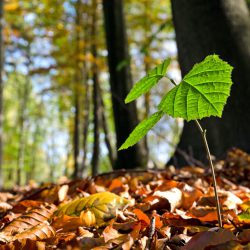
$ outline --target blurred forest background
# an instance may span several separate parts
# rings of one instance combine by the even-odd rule
[[[3,144],[2,177],[6,187],[15,184],[24,184],[32,179],[39,181],[55,181],[62,175],[78,177],[89,175],[93,169],[94,173],[112,170],[113,168],[136,167],[140,165],[140,160],[134,161],[130,157],[131,165],[127,167],[126,162],[118,162],[119,166],[115,166],[117,157],[115,120],[110,86],[103,8],[101,1],[95,0],[11,0],[5,2],[3,8],[3,18],[2,45],[4,50],[3,97]],[[121,106],[127,113],[124,98],[132,85],[150,69],[168,57],[172,57],[171,71],[174,76],[181,77],[176,60],[176,48],[172,23],[170,1],[129,1],[115,7],[123,9],[124,17],[121,17],[121,24],[126,26],[116,28],[126,30],[127,38],[121,35],[116,39],[125,39],[116,42],[129,42],[118,46],[129,48],[128,54],[124,51],[116,70],[122,74],[130,68],[132,73],[126,72],[129,78],[124,87],[126,93],[116,97]],[[168,118],[163,130],[160,126],[150,133],[147,145],[151,165],[164,166],[178,139],[180,121]],[[125,126],[125,135],[120,135],[119,147],[136,123],[136,119],[141,120],[153,111],[153,106],[167,89],[156,89],[152,96],[147,96],[137,103],[137,116],[133,114],[134,123],[131,125],[126,121],[127,117],[123,117],[119,130]],[[147,165],[146,152],[144,152],[144,164]],[[115,11],[112,6],[107,6],[111,11]],[[118,47],[118,53],[123,50]],[[160,88],[165,88],[164,83]]]
[[[239,95],[250,92],[242,82],[249,82],[249,64],[250,54],[249,50],[250,32],[249,12],[245,1],[224,0],[178,0],[158,0],[31,0],[1,0],[0,11],[2,21],[0,43],[1,49],[0,116],[0,126],[2,130],[0,137],[0,186],[9,187],[15,184],[22,185],[34,180],[39,182],[56,181],[60,176],[81,177],[120,168],[153,167],[164,167],[174,152],[180,136],[183,124],[182,120],[166,117],[148,135],[146,139],[134,147],[126,151],[117,152],[117,148],[121,145],[137,123],[155,111],[156,106],[163,94],[171,88],[166,79],[150,94],[129,105],[124,105],[124,99],[134,83],[167,57],[172,59],[168,74],[178,82],[181,78],[181,71],[184,75],[195,62],[199,62],[208,54],[217,53],[236,67],[240,64],[241,74],[236,72],[235,79],[243,85],[232,98],[228,110],[235,111],[240,106],[249,111],[249,103],[241,105]],[[243,117],[240,112],[236,123],[231,122],[232,116],[225,110],[225,123],[215,120],[216,130],[210,123],[206,124],[212,132],[212,147],[218,156],[230,146],[239,146],[248,151],[248,137],[245,133],[246,127],[237,128]],[[190,130],[189,124],[185,124],[183,136],[180,143],[181,148],[185,148],[198,138],[193,147],[198,153],[201,147],[199,134]],[[177,59],[177,46],[179,50],[180,69]],[[179,148],[179,152],[185,157],[185,153]],[[222,133],[222,137],[218,137],[218,131]],[[244,48],[244,56],[242,51],[236,49]],[[232,135],[227,131],[236,131]]]

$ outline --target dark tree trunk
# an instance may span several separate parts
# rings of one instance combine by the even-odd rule
[[[1,189],[3,185],[3,181],[2,162],[2,157],[3,159],[2,150],[3,146],[2,144],[3,122],[3,83],[2,74],[4,66],[3,59],[4,58],[3,53],[4,53],[3,46],[3,2],[5,1],[0,1],[0,189]]]
[[[74,92],[74,125],[73,140],[73,144],[74,166],[74,170],[73,177],[76,178],[79,176],[80,162],[80,95],[79,93],[81,81],[81,70],[82,70],[79,66],[79,60],[77,56],[75,63]],[[81,14],[80,10],[81,5],[81,1],[78,0],[76,3],[76,16],[75,23],[76,27],[75,32],[76,37],[75,40],[76,44],[75,55],[76,56],[80,53],[81,53],[79,46],[80,38],[80,33],[81,31],[79,30],[80,24]]]
[[[105,24],[106,37],[108,52],[108,60],[110,76],[110,83],[111,87],[113,108],[116,133],[116,142],[117,148],[119,148],[131,132],[138,122],[136,107],[135,102],[125,105],[124,100],[132,86],[132,81],[130,69],[126,29],[123,11],[123,0],[103,0],[103,4]],[[144,167],[147,161],[146,156],[146,151],[144,145],[139,143],[139,144],[124,151],[118,151],[117,158],[115,165],[115,169],[122,168],[127,168]],[[123,62],[123,67],[118,67],[122,64]]]
[[[233,80],[234,84],[231,91],[231,95],[225,108],[222,119],[216,118],[208,118],[203,120],[202,124],[207,130],[208,142],[211,148],[211,153],[217,156],[221,155],[232,146],[236,146],[250,152],[250,132],[249,128],[250,118],[250,100],[250,62],[250,22],[248,9],[244,0],[172,0],[172,9],[178,49],[179,62],[182,74],[185,75],[195,63],[199,62],[204,59],[207,55],[215,53],[228,62],[234,67],[233,74]],[[186,150],[191,149],[195,158],[204,160],[205,151],[203,149],[199,132],[193,122],[185,123],[183,132],[178,148]],[[180,160],[179,164],[184,164]]]
[[[94,122],[93,120],[94,126],[94,141],[93,145],[92,166],[92,175],[96,175],[98,172],[99,167],[100,147],[100,136],[101,114],[101,105],[99,89],[99,82],[98,67],[95,60],[93,63],[92,67],[93,81],[93,110]],[[91,38],[92,44],[91,48],[91,52],[94,58],[97,59],[97,49],[96,45],[97,41],[97,0],[93,0],[92,8],[93,12],[92,19]]]
[[[112,147],[111,142],[110,135],[109,131],[108,124],[105,112],[105,106],[104,104],[102,91],[100,87],[99,85],[99,90],[98,88],[100,98],[101,112],[102,126],[104,134],[104,139],[108,152],[108,156],[112,170],[114,167],[114,156]]]

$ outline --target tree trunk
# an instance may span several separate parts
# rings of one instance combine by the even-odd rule
[[[108,60],[110,76],[110,81],[113,107],[116,136],[116,146],[119,148],[131,132],[138,122],[136,106],[135,102],[125,105],[124,100],[126,96],[132,87],[132,80],[130,68],[125,22],[123,12],[123,0],[103,0],[103,4],[105,24],[106,38],[108,53]],[[122,168],[128,168],[145,167],[147,162],[144,144],[140,143],[135,146],[128,149],[129,150],[118,151],[117,158],[115,165],[115,169]]]
[[[100,147],[100,136],[101,114],[101,105],[100,101],[99,84],[99,79],[97,61],[97,49],[96,45],[97,41],[97,0],[93,0],[92,7],[92,12],[93,10],[92,17],[91,39],[92,43],[91,48],[91,52],[95,60],[92,65],[93,83],[93,101],[94,131],[94,141],[93,145],[92,164],[92,175],[96,175],[98,172],[99,167]]]
[[[19,87],[19,98],[20,102],[19,109],[19,116],[18,120],[19,130],[19,141],[17,159],[17,185],[21,185],[22,183],[22,176],[24,169],[24,161],[27,136],[26,133],[27,130],[28,114],[27,106],[29,102],[30,94],[32,86],[31,83],[30,79],[30,75],[28,75],[25,80],[25,82],[24,86]],[[31,62],[30,53],[31,49],[30,46],[30,42],[27,47],[26,56],[27,54],[27,64],[26,66],[28,70],[29,73],[30,71]]]
[[[80,24],[81,6],[81,2],[82,1],[78,0],[76,4],[76,9],[75,30],[75,34],[76,36],[75,41],[76,45],[75,50],[75,55],[76,59],[75,63],[74,92],[74,127],[73,142],[74,164],[74,169],[73,178],[77,178],[79,174],[80,162],[80,93],[79,95],[81,80],[81,69],[79,66],[79,61],[78,57],[79,53],[81,53],[79,46],[80,38],[80,33],[81,31],[79,30]]]
[[[99,90],[98,88],[99,93],[101,108],[101,112],[102,126],[104,134],[104,139],[106,146],[106,147],[108,151],[108,156],[112,170],[114,167],[114,156],[112,147],[111,142],[110,135],[109,131],[108,124],[105,112],[105,106],[104,104],[102,91],[99,85]]]
[[[249,128],[250,118],[250,104],[249,100],[250,96],[250,62],[250,19],[248,9],[244,0],[188,0],[172,0],[172,9],[178,49],[179,62],[182,74],[185,75],[192,67],[196,63],[204,59],[207,55],[215,53],[219,55],[222,59],[227,61],[234,67],[233,74],[233,84],[230,97],[224,111],[222,119],[216,118],[208,118],[203,120],[202,124],[207,130],[208,142],[211,148],[212,154],[219,156],[231,147],[235,146],[250,152],[250,132]],[[178,148],[188,151],[189,147],[196,159],[204,160],[205,152],[202,146],[200,135],[198,130],[193,122],[186,122],[184,128]],[[180,160],[180,166],[184,163]]]
[[[0,1],[0,190],[3,186],[3,178],[2,163],[3,159],[2,151],[3,145],[2,141],[3,133],[3,79],[4,61],[4,57],[3,52],[4,54],[3,43],[3,7],[4,1]]]

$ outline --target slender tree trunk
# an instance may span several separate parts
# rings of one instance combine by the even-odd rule
[[[3,43],[4,45],[3,38],[3,10],[4,0],[0,1],[0,190],[3,186],[3,173],[2,169],[3,165],[3,142],[2,138],[3,136],[3,79],[4,61],[4,57],[3,52],[4,54]]]
[[[87,153],[87,143],[89,127],[89,123],[90,105],[90,98],[88,80],[88,76],[86,79],[84,101],[84,105],[83,124],[83,151],[82,164],[81,168],[80,175],[81,176],[86,172],[87,166],[86,167]]]
[[[111,87],[113,108],[116,136],[116,147],[119,148],[131,132],[138,122],[136,106],[135,101],[125,106],[124,99],[132,87],[132,82],[129,59],[125,22],[123,12],[123,0],[103,0],[103,4],[105,24],[106,38],[108,53],[108,60],[110,76],[110,83]],[[117,158],[115,165],[115,169],[122,168],[128,168],[145,167],[147,160],[146,156],[147,154],[145,147],[142,142],[137,144],[137,145],[126,150],[122,151],[118,151]],[[120,68],[119,65],[124,62],[127,63]]]
[[[79,142],[80,142],[79,138],[80,134],[80,126],[79,111],[80,107],[79,96],[77,89],[77,87],[75,87],[74,104],[74,125],[73,144],[74,162],[74,170],[73,177],[76,179],[79,168],[80,159],[79,155],[80,151],[80,146]]]
[[[84,91],[83,104],[83,116],[82,120],[83,122],[82,129],[83,133],[82,140],[82,147],[83,153],[80,171],[78,177],[82,177],[83,175],[87,173],[87,155],[88,151],[87,142],[89,129],[90,103],[91,102],[90,98],[90,93],[89,80],[90,76],[89,63],[88,64],[86,60],[83,63],[83,81],[82,81],[84,85],[83,88],[85,92]],[[90,37],[89,33],[90,33],[91,20],[89,11],[85,11],[85,15],[82,17],[81,21],[81,25],[83,28],[84,33],[83,34],[83,44],[85,45],[82,49],[82,53],[86,55],[89,50],[89,46],[86,45],[90,43]],[[88,4],[87,2],[86,5]]]
[[[107,120],[105,113],[105,107],[103,99],[102,91],[99,85],[99,92],[101,108],[102,124],[104,134],[105,138],[104,138],[106,146],[108,151],[108,155],[109,159],[112,169],[114,168],[114,155],[111,143],[110,136],[108,135],[110,135],[108,127]]]
[[[31,152],[32,153],[31,157],[31,161],[30,166],[31,168],[28,174],[27,175],[26,182],[27,182],[32,179],[34,179],[36,170],[37,162],[37,150],[38,138],[40,134],[40,131],[39,124],[36,124],[36,128],[33,134],[33,140],[32,144],[33,144]]]
[[[96,175],[98,172],[99,167],[100,147],[100,125],[101,120],[100,97],[98,91],[98,89],[99,81],[97,72],[94,72],[93,73],[93,111],[94,121],[93,119],[94,127],[94,136],[93,151],[91,164],[92,166],[92,175]],[[96,71],[96,67],[95,66],[95,71]]]
[[[24,170],[24,157],[26,141],[25,132],[25,123],[27,120],[27,105],[29,94],[30,85],[29,83],[29,79],[27,79],[24,88],[23,92],[20,97],[21,101],[19,108],[19,143],[17,159],[17,185],[21,185],[22,183],[22,173]]]
[[[74,164],[74,170],[73,177],[76,178],[79,176],[80,160],[80,107],[80,96],[79,91],[80,93],[81,75],[82,71],[81,73],[80,63],[78,57],[78,56],[81,52],[79,47],[80,37],[80,33],[81,31],[79,30],[80,24],[81,6],[81,2],[82,1],[78,0],[76,4],[76,18],[75,23],[76,29],[75,27],[76,41],[75,39],[76,45],[75,53],[76,59],[74,85],[74,106],[75,110],[74,119],[74,129],[73,142]]]
[[[215,53],[234,66],[233,75],[233,86],[231,91],[231,95],[225,108],[222,119],[216,118],[210,118],[202,120],[202,126],[208,130],[207,134],[212,153],[219,156],[232,146],[236,146],[250,152],[250,132],[249,128],[250,118],[250,104],[249,100],[250,96],[250,45],[250,18],[248,9],[244,0],[176,0],[172,0],[172,9],[178,49],[179,61],[183,76],[190,70],[194,63],[201,61],[206,55]],[[183,133],[179,145],[180,148],[186,150],[191,149],[195,158],[203,160],[205,153],[202,146],[199,132],[193,122],[185,123]],[[179,161],[181,165],[184,163]]]
[[[17,159],[17,185],[21,185],[22,183],[22,173],[24,170],[24,158],[25,152],[26,138],[25,134],[27,119],[27,105],[29,100],[31,85],[30,78],[29,75],[26,79],[25,85],[24,85],[22,90],[21,88],[19,93],[20,95],[19,116],[19,143]],[[30,54],[30,43],[27,47],[27,52],[26,50],[27,56],[27,67],[29,73],[31,63]]]
[[[99,79],[97,61],[96,63],[97,55],[97,49],[96,45],[97,41],[97,0],[92,0],[93,2],[92,7],[93,13],[92,18],[92,22],[91,37],[92,43],[91,50],[92,54],[95,59],[92,66],[93,82],[93,110],[94,122],[93,120],[94,126],[94,141],[93,145],[92,164],[92,175],[96,175],[98,172],[99,163],[100,151],[100,139],[101,107],[100,99],[99,86]]]

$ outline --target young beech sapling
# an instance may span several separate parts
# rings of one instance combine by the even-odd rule
[[[171,79],[166,76],[167,69],[170,63],[169,58],[148,73],[149,74],[137,82],[134,86],[126,98],[124,103],[128,103],[136,99],[147,92],[158,83],[161,78],[166,77],[176,86],[165,95],[158,106],[158,111],[148,118],[139,123],[132,132],[127,139],[119,149],[122,150],[134,145],[161,119],[164,114],[171,115],[169,116],[182,118],[187,121],[194,120],[201,134],[212,174],[213,183],[217,209],[218,221],[220,227],[222,227],[222,221],[215,174],[214,168],[206,137],[206,130],[202,128],[198,120],[199,120],[205,117],[215,116],[220,117],[222,116],[223,109],[229,96],[232,83],[231,76],[232,70],[233,68],[226,62],[222,60],[216,55],[211,55],[206,57],[203,61],[195,65],[178,85]]]

